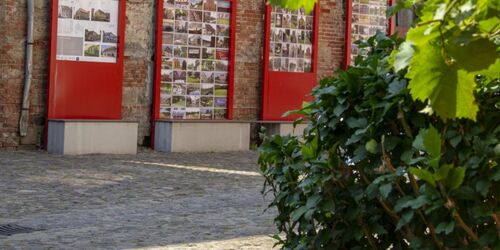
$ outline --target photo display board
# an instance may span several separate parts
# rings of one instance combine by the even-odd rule
[[[386,17],[387,4],[387,0],[353,0],[352,13],[352,40],[353,42],[351,46],[351,62],[354,62],[354,59],[362,52],[354,42],[358,40],[368,40],[368,38],[374,35],[379,31],[384,32],[388,29],[388,20]]]
[[[312,13],[307,15],[303,8],[296,11],[291,11],[277,7],[273,7],[271,14],[271,20],[269,64],[269,70],[277,72],[311,72],[312,68],[313,42],[313,32],[314,20]]]
[[[163,13],[161,66],[160,97],[160,119],[226,119],[228,110],[228,89],[230,54],[231,1],[227,0],[164,0]]]
[[[117,53],[119,0],[59,0],[58,6],[57,39],[57,44],[56,59],[66,61],[80,61],[110,63],[116,63]]]

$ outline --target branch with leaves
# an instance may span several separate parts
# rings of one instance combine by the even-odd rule
[[[423,101],[428,103],[428,108],[423,110],[430,114],[434,112],[443,119],[467,118],[475,121],[479,108],[475,98],[476,86],[476,75],[483,75],[492,79],[500,78],[500,6],[498,1],[482,0],[430,0],[426,1],[418,0],[410,0],[408,1],[399,1],[390,11],[391,15],[401,9],[416,6],[418,20],[414,28],[409,30],[405,41],[398,50],[394,51],[393,58],[395,71],[407,70],[406,77],[410,78],[409,89],[414,99]]]

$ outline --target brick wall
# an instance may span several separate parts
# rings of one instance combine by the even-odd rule
[[[122,106],[122,119],[139,122],[138,141],[138,145],[148,145],[151,128],[150,124],[152,97],[152,71],[154,67],[152,59],[154,44],[154,38],[155,28],[154,24],[155,10],[155,5],[152,0],[128,0],[126,8],[126,25],[125,40],[124,63],[123,97]]]
[[[15,149],[22,145],[42,146],[46,107],[46,91],[48,64],[48,45],[50,21],[50,1],[35,1],[34,67],[30,101],[29,135],[21,139],[18,135],[18,123],[20,112],[24,77],[26,22],[26,0],[1,0],[0,5],[0,64],[0,149]],[[146,146],[149,142],[152,93],[152,83],[154,27],[153,23],[155,8],[153,0],[127,0],[127,7],[123,93],[122,115],[124,120],[140,121],[138,143]],[[264,0],[252,1],[238,0],[236,43],[236,68],[234,98],[234,118],[238,120],[258,120],[260,111],[262,71],[263,17],[265,4]],[[340,67],[343,56],[343,15],[342,0],[321,0],[319,54],[319,71],[318,78],[331,74],[335,69]]]
[[[320,15],[318,63],[318,80],[325,77],[333,74],[335,70],[339,69],[342,65],[344,53],[344,27],[343,0],[320,0]]]
[[[18,124],[20,113],[22,98],[24,74],[26,31],[26,1],[12,0],[1,0],[0,5],[0,48],[0,148],[9,149],[13,149],[17,147],[21,144],[32,145],[40,145],[43,134],[45,111],[45,94],[48,63],[47,57],[48,53],[48,32],[49,14],[48,16],[49,5],[49,1],[35,1],[34,45],[33,60],[33,80],[29,99],[31,104],[29,114],[29,131],[28,136],[21,139],[18,135]]]
[[[258,120],[260,103],[260,90],[262,74],[262,60],[261,62],[263,38],[264,36],[263,30],[264,20],[263,16],[265,7],[264,1],[248,1],[243,0],[238,1],[237,12],[236,37],[236,59],[234,89],[234,119],[241,120]]]

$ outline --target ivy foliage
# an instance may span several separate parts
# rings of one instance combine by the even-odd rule
[[[273,197],[270,207],[279,211],[274,221],[279,233],[274,236],[282,249],[500,249],[499,233],[500,213],[498,196],[500,191],[500,168],[498,164],[500,156],[500,82],[486,76],[476,77],[474,84],[477,122],[467,119],[445,121],[438,116],[421,113],[429,105],[411,97],[411,82],[407,77],[407,67],[395,70],[391,63],[394,59],[393,49],[398,47],[401,42],[396,36],[388,37],[380,33],[359,45],[369,50],[367,57],[355,59],[355,65],[333,77],[322,80],[313,93],[315,100],[297,112],[308,118],[308,125],[302,137],[276,135],[265,140],[259,149],[261,170],[266,179],[263,191]]]

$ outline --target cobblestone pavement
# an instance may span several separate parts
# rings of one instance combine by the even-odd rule
[[[101,155],[65,157],[49,155],[45,152],[29,151],[14,152],[0,152],[0,224],[15,224],[40,230],[35,232],[8,236],[0,236],[0,249],[233,249],[271,249],[274,242],[268,235],[273,234],[272,212],[263,212],[267,203],[260,193],[264,178],[258,175],[257,156],[255,152],[189,154],[178,153],[164,154],[146,151],[134,156],[117,156]]]

